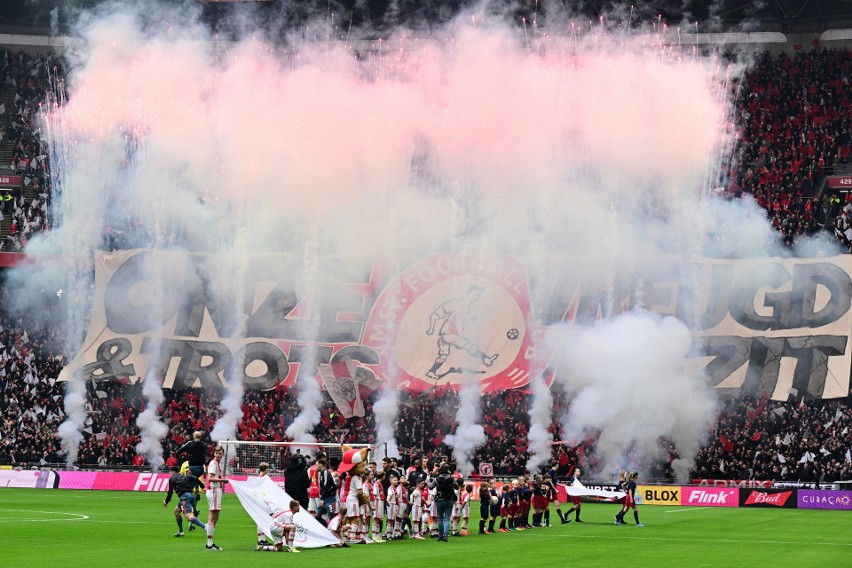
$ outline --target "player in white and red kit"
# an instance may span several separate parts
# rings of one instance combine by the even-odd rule
[[[307,471],[309,477],[310,483],[308,491],[308,512],[317,517],[320,506],[322,502],[320,498],[320,489],[318,479],[318,475],[322,468],[318,468],[316,462],[310,466]]]
[[[347,517],[347,513],[345,505],[340,506],[340,512],[331,518],[328,523],[327,528],[333,535],[339,539],[340,543],[332,546],[336,547],[346,547],[350,546],[346,542],[347,534],[349,531],[349,527],[344,523]]]
[[[429,525],[430,535],[433,539],[439,537],[437,518],[437,507],[436,500],[437,488],[427,490],[427,507],[429,515]]]
[[[411,493],[410,499],[411,513],[411,533],[413,539],[424,540],[420,533],[425,513],[426,495],[427,489],[427,485],[425,481],[421,481],[417,487]]]
[[[374,472],[368,468],[364,476],[363,490],[366,500],[362,507],[361,523],[364,533],[361,537],[365,539],[369,542],[373,542],[371,538],[369,538],[372,516],[372,504],[374,501],[373,495],[374,487]]]
[[[385,511],[385,496],[383,482],[385,474],[383,471],[375,472],[375,480],[373,484],[373,490],[372,495],[373,501],[371,504],[373,515],[372,528],[373,542],[384,542],[381,537]]]
[[[467,484],[460,492],[459,502],[460,508],[461,525],[458,533],[463,536],[469,535],[468,526],[473,488],[475,487],[471,484]]]
[[[386,499],[387,519],[387,524],[385,530],[385,539],[392,540],[398,540],[399,532],[399,528],[397,525],[397,518],[399,514],[400,501],[399,480],[396,475],[391,475],[390,480],[390,484],[387,489]]]
[[[223,550],[213,542],[215,527],[218,520],[221,509],[223,490],[224,484],[228,482],[224,475],[221,461],[224,454],[224,450],[221,446],[217,446],[214,451],[214,459],[208,464],[206,480],[206,495],[209,509],[208,522],[206,526],[207,541],[206,550]]]
[[[400,533],[400,538],[404,538],[407,525],[409,528],[409,535],[410,533],[410,520],[409,516],[410,508],[409,500],[410,496],[408,480],[404,477],[401,477],[399,484],[399,493],[400,491],[399,501],[400,505],[397,520],[397,527]]]
[[[257,551],[270,551],[279,552],[283,550],[283,543],[286,542],[289,552],[296,553],[301,552],[294,545],[295,528],[294,515],[299,512],[300,506],[298,500],[291,500],[289,504],[289,509],[283,510],[279,509],[273,513],[270,524],[270,534],[272,535],[273,545],[259,545],[254,549]]]

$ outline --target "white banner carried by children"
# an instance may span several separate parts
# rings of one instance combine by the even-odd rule
[[[251,477],[245,481],[230,480],[230,483],[243,507],[267,537],[272,538],[270,531],[271,517],[274,511],[281,509],[289,509],[289,504],[292,499],[284,490],[268,477]],[[339,544],[339,540],[309,513],[303,509],[295,514],[293,519],[296,529],[294,540],[294,545],[300,548],[316,548]]]

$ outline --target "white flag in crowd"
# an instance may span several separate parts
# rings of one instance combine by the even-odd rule
[[[320,365],[319,370],[325,388],[334,401],[343,416],[348,419],[354,416],[361,417],[365,416],[365,408],[363,404],[364,397],[381,386],[381,382],[371,370],[358,366],[350,359],[341,362]]]
[[[777,455],[777,458],[780,463],[787,463],[787,461],[785,457],[779,452]]]

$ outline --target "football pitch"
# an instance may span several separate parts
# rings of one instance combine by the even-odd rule
[[[478,506],[472,507],[471,534],[442,543],[435,540],[386,542],[341,549],[302,549],[301,554],[254,552],[255,526],[234,495],[226,495],[215,539],[224,551],[211,553],[204,549],[205,537],[200,531],[186,532],[182,539],[171,536],[177,529],[171,510],[174,500],[166,510],[162,505],[163,493],[107,492],[0,488],[0,564],[14,568],[34,566],[85,567],[147,567],[151,566],[258,567],[283,565],[357,567],[431,566],[436,568],[463,567],[529,567],[602,566],[659,567],[795,566],[831,568],[852,566],[852,515],[841,511],[640,506],[640,519],[646,526],[637,528],[628,513],[629,525],[615,526],[612,519],[618,505],[590,503],[582,507],[582,523],[561,524],[553,512],[550,527],[510,533],[478,535]],[[201,519],[207,519],[203,499]]]

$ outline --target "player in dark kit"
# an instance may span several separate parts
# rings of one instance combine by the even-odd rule
[[[632,508],[634,513],[635,522],[637,527],[643,527],[644,525],[640,523],[635,498],[635,494],[637,486],[636,481],[638,474],[635,470],[630,473],[628,479],[625,500],[622,510],[615,518],[615,524],[618,525],[624,524],[624,516],[629,509]]]
[[[195,516],[195,489],[202,487],[201,481],[193,475],[189,474],[184,475],[176,472],[169,477],[167,495],[163,503],[163,507],[167,506],[171,499],[173,494],[179,495],[179,505],[175,507],[174,512],[179,531],[173,535],[176,537],[184,537],[182,513],[191,524],[204,529],[205,525]]]
[[[496,481],[491,483],[489,491],[490,498],[488,532],[493,534],[495,531],[495,525],[496,519],[501,515],[501,503],[502,499],[500,493],[497,489],[498,485]],[[501,526],[503,526],[503,522],[501,522]]]
[[[557,514],[562,522],[565,523],[565,518],[561,510],[558,497],[557,484],[557,476],[558,478],[557,468],[560,463],[554,459],[551,463],[551,468],[547,471],[545,480],[549,486],[548,492],[551,499],[555,504]],[[547,518],[547,522],[549,525],[549,507],[545,514]]]
[[[479,491],[480,513],[479,530],[479,534],[490,534],[486,529],[486,523],[488,522],[491,496],[490,489],[490,484],[488,481],[484,481],[480,484]]]

